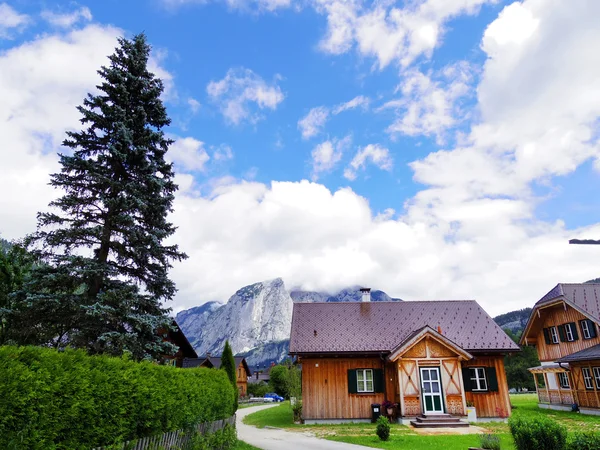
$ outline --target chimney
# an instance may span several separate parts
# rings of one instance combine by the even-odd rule
[[[211,353],[212,352],[206,352],[206,357],[210,358],[212,356]]]
[[[371,295],[370,293],[371,289],[369,288],[361,288],[360,290],[362,294],[362,297],[361,301],[364,302],[370,302],[371,300]]]

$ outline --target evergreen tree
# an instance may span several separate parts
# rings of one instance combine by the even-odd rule
[[[164,157],[172,141],[165,137],[163,130],[170,122],[160,96],[163,91],[162,81],[149,72],[147,66],[150,50],[144,35],[140,34],[129,40],[121,38],[109,64],[98,71],[102,81],[97,95],[89,94],[80,107],[82,131],[69,132],[63,144],[70,152],[60,155],[61,172],[51,175],[51,185],[64,191],[64,195],[50,204],[51,212],[38,213],[38,229],[29,239],[29,244],[46,264],[36,269],[26,287],[27,309],[24,314],[34,330],[36,343],[85,348],[92,353],[120,354],[127,350],[137,359],[159,356],[174,350],[156,331],[170,328],[169,309],[161,304],[175,295],[176,287],[167,275],[172,262],[185,258],[176,245],[165,245],[163,241],[174,233],[175,227],[167,221],[176,189],[172,164],[166,162]]]
[[[235,360],[229,343],[227,339],[221,358],[221,369],[225,370],[232,385],[233,385],[235,392],[234,406],[234,410],[237,410],[238,404],[238,394],[237,381]]]

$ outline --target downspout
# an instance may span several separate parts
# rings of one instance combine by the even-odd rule
[[[387,380],[386,367],[384,353],[380,353],[380,358],[382,362],[382,366],[384,382],[384,401],[389,400],[387,396]]]

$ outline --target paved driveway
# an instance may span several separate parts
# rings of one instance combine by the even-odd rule
[[[261,429],[251,426],[243,424],[242,420],[247,415],[263,409],[267,409],[278,405],[265,405],[240,409],[236,412],[237,416],[236,425],[239,439],[245,442],[264,450],[350,450],[369,449],[370,447],[331,441],[317,438],[308,432],[290,432],[280,429],[265,428]]]

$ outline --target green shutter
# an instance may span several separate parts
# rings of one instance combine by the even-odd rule
[[[578,340],[579,338],[579,337],[576,324],[575,322],[573,322],[569,323],[570,326],[572,331],[574,340]]]
[[[356,369],[350,369],[346,372],[348,372],[348,393],[357,393],[357,380]]]
[[[564,325],[560,325],[556,328],[558,329],[559,337],[561,342],[565,342],[567,341],[566,336]]]
[[[498,382],[497,378],[496,369],[493,367],[488,367],[484,370],[486,371],[486,376],[488,384],[488,390],[491,392],[497,392],[498,390]]]
[[[543,331],[544,336],[546,345],[547,344],[551,344],[552,343],[549,330],[548,328],[544,328]]]
[[[374,388],[374,392],[376,393],[380,393],[384,392],[385,388],[384,372],[383,369],[373,369]]]
[[[472,390],[471,377],[469,368],[462,368],[463,383],[465,392],[471,392]]]
[[[592,320],[588,320],[587,319],[590,332],[590,337],[592,338],[597,337],[596,324]]]

